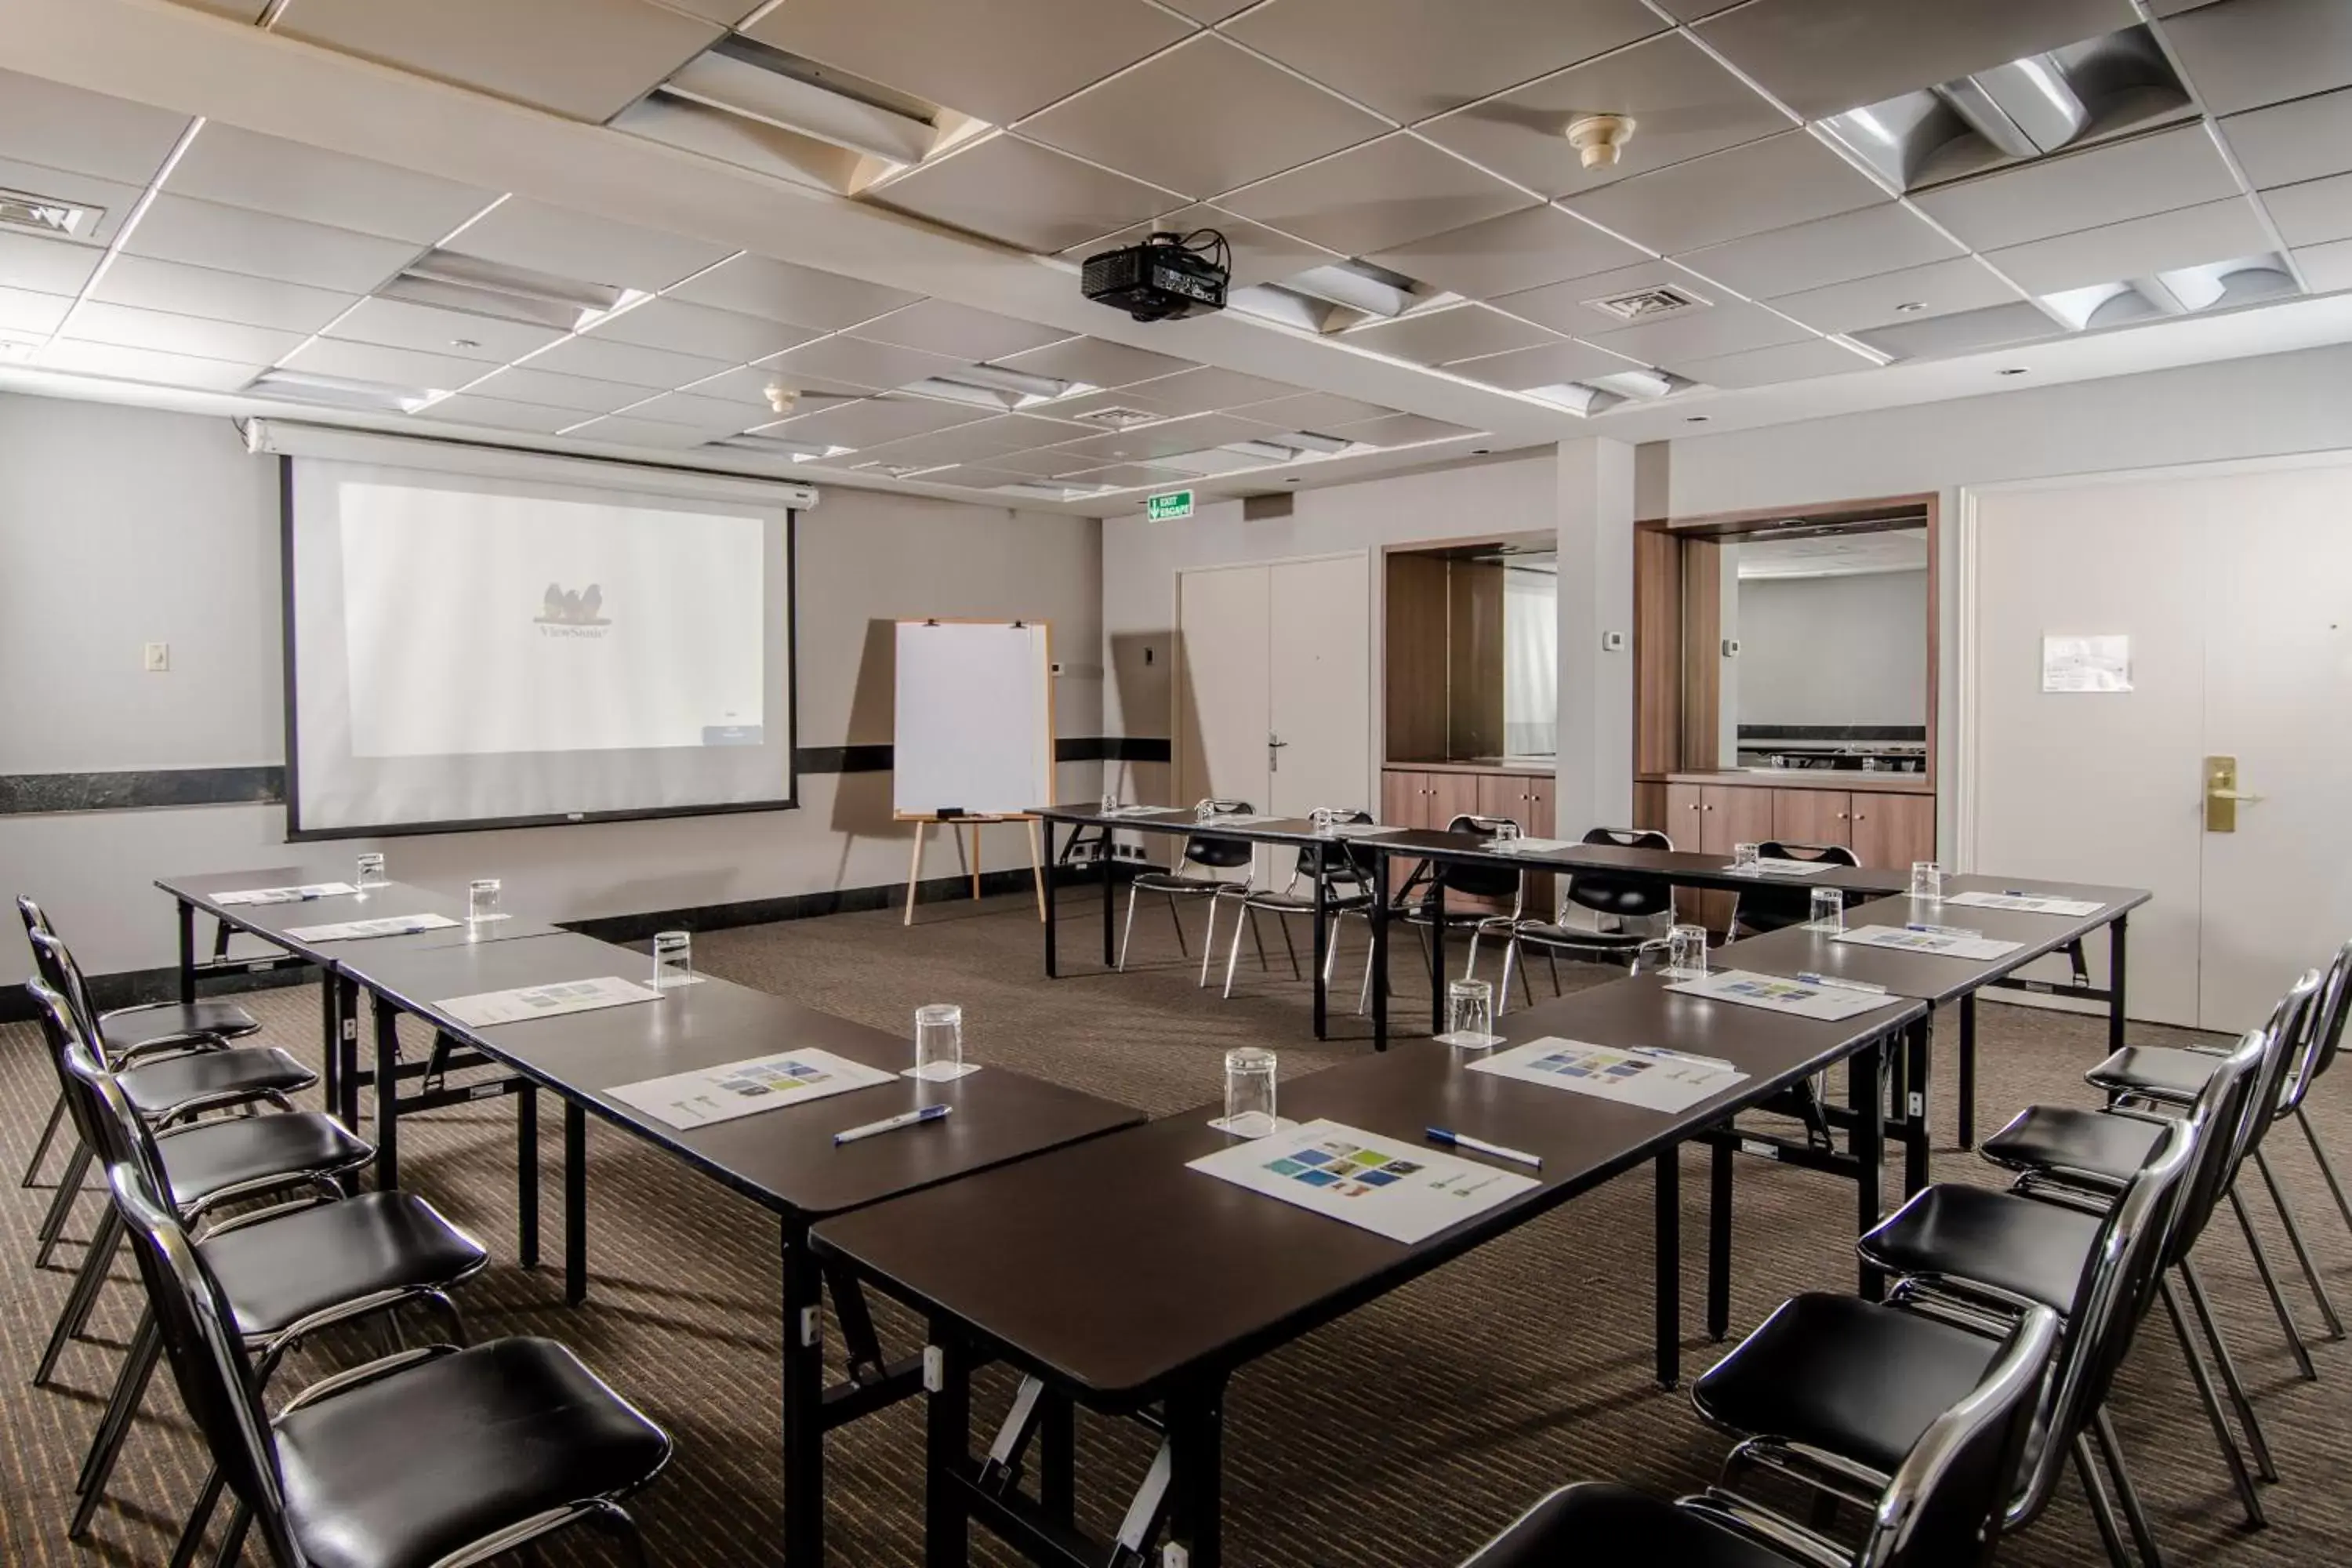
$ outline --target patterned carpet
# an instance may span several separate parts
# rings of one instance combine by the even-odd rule
[[[1546,1489],[1568,1479],[1615,1477],[1667,1493],[1705,1484],[1727,1442],[1648,1380],[1650,1179],[1637,1173],[1552,1214],[1255,1365],[1234,1383],[1226,1436],[1228,1560],[1257,1568],[1453,1564]],[[591,1122],[593,1298],[582,1310],[560,1306],[561,1278],[513,1267],[512,1113],[493,1101],[404,1123],[405,1178],[501,1256],[462,1297],[478,1336],[526,1331],[562,1339],[676,1435],[677,1462],[635,1505],[656,1563],[679,1565],[772,1563],[778,1536],[778,1297],[772,1220],[646,1146]],[[1369,1048],[1360,1041],[1316,1046],[1277,943],[1271,975],[1245,963],[1232,1002],[1195,989],[1160,913],[1139,921],[1137,973],[1043,981],[1034,915],[1011,900],[927,906],[911,931],[881,912],[715,932],[696,942],[706,970],[903,1034],[920,1002],[961,1002],[972,1055],[1167,1115],[1213,1097],[1225,1048],[1255,1043],[1278,1050],[1285,1076],[1316,1070]],[[0,1026],[0,1225],[20,1248],[0,1286],[0,1563],[163,1563],[203,1466],[175,1395],[159,1380],[88,1540],[65,1542],[72,1477],[136,1315],[136,1288],[125,1265],[50,1391],[28,1380],[98,1208],[87,1196],[50,1269],[32,1271],[30,1238],[50,1192],[14,1184],[55,1084],[31,1025]],[[2279,1457],[2284,1480],[2264,1491],[2273,1527],[2245,1531],[2171,1338],[2159,1319],[2136,1349],[2111,1406],[2158,1529],[2175,1563],[2237,1567],[2352,1562],[2352,1504],[2340,1482],[2352,1354],[2325,1340],[2299,1277],[2289,1279],[2322,1379],[2299,1381],[2233,1227],[2211,1233],[2200,1253]],[[1740,1172],[1735,1326],[1752,1324],[1792,1290],[1852,1287],[1850,1199],[1831,1178],[1747,1162]],[[906,1405],[834,1436],[828,1447],[830,1560],[867,1568],[920,1563],[920,1410]],[[2033,1100],[2086,1101],[2079,1073],[2105,1050],[2100,1021],[1990,1004],[1982,1009],[1984,1123]],[[1150,1439],[1131,1427],[1081,1416],[1081,1510],[1105,1533],[1150,1459]],[[2332,1287],[2352,1301],[2352,1241],[2291,1129],[2273,1152]],[[2045,1518],[2003,1548],[2005,1564],[2095,1564],[2104,1559],[2071,1479]],[[1713,1353],[1696,1329],[1706,1184],[1696,1154],[1685,1180],[1690,1371]],[[303,1054],[316,1038],[315,992],[305,986],[249,998],[277,1042]],[[2313,1107],[2329,1147],[2352,1159],[2352,1071],[2325,1082]],[[542,1550],[547,1562],[612,1562],[606,1543],[583,1531]],[[331,1345],[296,1358],[280,1392],[322,1373],[354,1348]],[[548,1117],[546,1210],[551,1237],[560,1212],[559,1155]],[[1993,1181],[1973,1155],[1938,1154],[1942,1179]],[[1002,1411],[1011,1387],[1001,1374],[983,1381],[982,1426]],[[911,1326],[884,1310],[885,1339],[911,1347]],[[1083,964],[1092,931],[1080,923],[1065,951]],[[975,1562],[1012,1561],[977,1531]],[[1339,969],[1351,993],[1360,927]]]

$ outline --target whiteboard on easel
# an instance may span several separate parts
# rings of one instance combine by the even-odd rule
[[[898,816],[999,816],[1021,813],[1054,800],[1054,725],[1049,626],[1042,622],[912,620],[897,623],[893,804]]]

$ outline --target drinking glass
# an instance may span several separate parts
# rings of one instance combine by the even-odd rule
[[[684,931],[657,931],[653,938],[653,987],[657,990],[690,984],[693,979],[691,958],[691,933]]]
[[[1732,869],[1736,871],[1754,871],[1758,869],[1760,858],[1760,847],[1758,843],[1743,842],[1733,845]]]
[[[468,923],[477,923],[498,918],[501,884],[499,879],[478,879],[468,882]]]
[[[1195,812],[1196,821],[1206,822],[1218,815],[1217,803],[1213,799],[1203,799],[1196,804]]]
[[[1482,1047],[1493,1045],[1498,1038],[1492,1030],[1493,1012],[1492,986],[1483,979],[1471,978],[1450,981],[1447,986],[1447,1031],[1444,1042],[1457,1047]]]
[[[1107,816],[1116,815],[1120,808],[1121,803],[1119,795],[1115,791],[1106,791],[1101,797],[1099,806],[1100,814]]]
[[[1844,901],[1843,894],[1836,889],[1816,888],[1811,890],[1811,930],[1834,934],[1844,931]]]
[[[919,1006],[916,1011],[915,1061],[913,1076],[925,1079],[956,1079],[962,1074],[962,1016],[960,1005],[935,1004]]]
[[[1911,864],[1909,895],[1916,899],[1940,900],[1942,897],[1943,871],[1939,864],[1933,861],[1919,861]]]
[[[1675,924],[1669,931],[1669,974],[1675,979],[1685,981],[1705,980],[1708,972],[1707,934],[1705,926],[1694,924]]]
[[[1218,1124],[1226,1132],[1244,1138],[1259,1138],[1277,1131],[1276,1100],[1276,1058],[1274,1052],[1256,1047],[1239,1047],[1228,1051],[1224,1058],[1224,1116]]]
[[[357,890],[362,894],[388,883],[385,856],[380,852],[358,855],[355,882]]]

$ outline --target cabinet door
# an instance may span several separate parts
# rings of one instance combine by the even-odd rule
[[[1851,846],[1853,797],[1845,791],[1806,788],[1773,789],[1772,838],[1790,843]]]
[[[1478,815],[1507,818],[1517,824],[1524,833],[1530,833],[1527,783],[1522,775],[1506,773],[1477,774]]]
[[[1427,774],[1388,768],[1383,771],[1381,801],[1379,812],[1380,821],[1386,826],[1407,827],[1426,827]]]
[[[1697,850],[1704,836],[1704,790],[1697,784],[1671,784],[1665,786],[1666,799],[1665,822],[1661,826],[1678,849]]]
[[[1549,837],[1558,836],[1559,829],[1553,800],[1555,780],[1549,776],[1532,775],[1525,778],[1526,816],[1523,823],[1524,829],[1530,837]]]
[[[1929,795],[1858,794],[1853,795],[1853,847],[1864,867],[1901,868],[1916,861],[1935,858],[1935,801]]]
[[[1438,830],[1444,830],[1455,816],[1481,815],[1481,775],[1474,773],[1445,772],[1426,774],[1430,787],[1427,826]]]
[[[1701,837],[1697,847],[1704,852],[1728,856],[1737,842],[1759,842],[1772,836],[1772,789],[1740,785],[1709,785],[1702,787]]]

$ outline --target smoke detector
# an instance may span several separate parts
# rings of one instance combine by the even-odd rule
[[[763,395],[772,411],[780,416],[791,414],[796,405],[798,395],[796,389],[779,382],[769,384],[763,390]]]
[[[1615,165],[1622,146],[1630,140],[1638,123],[1633,117],[1614,114],[1582,115],[1571,121],[1564,132],[1569,142],[1580,152],[1582,165],[1588,169]]]

